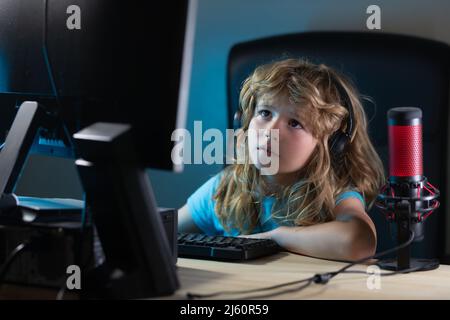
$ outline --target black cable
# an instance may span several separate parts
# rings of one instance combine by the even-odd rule
[[[307,283],[299,287],[288,289],[284,290],[280,292],[272,293],[261,295],[248,296],[246,297],[240,298],[243,299],[247,299],[245,300],[254,299],[260,299],[272,297],[274,296],[292,292],[297,292],[302,290],[307,287],[313,282],[312,278],[310,279],[308,279]]]
[[[389,254],[397,251],[406,247],[410,245],[414,239],[415,233],[414,235],[414,231],[410,230],[410,235],[409,239],[405,242],[404,243],[380,253],[361,259],[351,263],[335,272],[331,273],[332,274],[331,278],[357,264],[359,264],[365,262],[369,260],[378,258]]]
[[[391,272],[381,273],[378,275],[383,276],[389,276],[398,274],[411,273],[409,272],[420,271],[423,267],[424,266],[419,266],[417,267],[410,268],[406,269],[398,270]],[[367,274],[367,272],[366,271],[352,270],[346,270],[341,273],[346,273],[353,274],[351,273],[358,274]]]
[[[274,296],[292,292],[297,292],[309,286],[313,281],[314,277],[310,277],[312,278],[306,279],[303,280],[308,280],[308,283],[298,288],[288,289],[282,291],[269,294],[256,296],[252,296],[240,298],[241,299],[258,299],[272,297]],[[379,276],[391,276],[393,275],[407,273],[415,271],[419,271],[422,267],[422,266],[418,267],[415,267],[407,269],[384,273],[379,274]],[[352,270],[348,270],[341,272],[344,273],[349,273],[362,274],[366,274],[368,273],[364,271]],[[257,289],[253,290],[251,291],[257,291]]]
[[[410,229],[410,238],[404,243],[380,253],[363,258],[351,263],[336,271],[327,273],[317,274],[312,277],[290,282],[262,288],[246,290],[228,291],[224,291],[207,294],[203,294],[187,293],[186,295],[188,299],[203,298],[211,298],[219,295],[234,294],[239,294],[263,291],[265,291],[301,283],[303,282],[307,282],[307,284],[295,289],[288,289],[284,291],[262,296],[258,296],[257,298],[274,296],[280,294],[288,292],[299,291],[306,288],[313,282],[317,284],[325,284],[337,275],[341,273],[363,273],[360,271],[346,271],[352,266],[377,258],[390,254],[410,245],[414,239],[414,232]],[[407,273],[421,270],[424,266],[417,267],[380,274],[380,276],[388,276],[396,274]]]
[[[242,290],[232,291],[223,291],[207,294],[202,295],[190,293],[187,293],[187,297],[190,299],[197,298],[197,297],[202,298],[212,297],[225,294],[239,294],[250,293],[275,289],[282,287],[301,283],[309,281],[313,279],[313,277],[305,279],[303,279],[277,285],[255,289]]]
[[[0,285],[3,284],[6,275],[11,265],[20,255],[22,253],[27,249],[29,248],[29,242],[23,242],[18,245],[8,256],[4,264],[1,266],[0,271]]]

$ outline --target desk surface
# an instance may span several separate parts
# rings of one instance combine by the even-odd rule
[[[256,289],[308,278],[316,274],[336,271],[346,265],[345,263],[312,258],[286,252],[282,252],[275,255],[250,261],[237,263],[179,258],[177,265],[178,275],[182,286],[173,296],[161,297],[157,299],[185,299],[187,292],[199,294],[206,294],[219,291]],[[258,299],[284,299],[288,300],[301,299],[390,299],[405,300],[450,299],[450,265],[441,265],[436,270],[394,275],[380,278],[380,288],[369,289],[367,282],[373,285],[376,281],[370,281],[374,275],[366,273],[368,265],[358,265],[348,269],[352,271],[361,271],[365,273],[348,273],[337,275],[328,284],[322,285],[313,283],[308,287],[300,291],[294,290],[290,292],[269,297],[260,297],[263,295],[280,292],[288,289],[296,289],[303,284],[292,285],[284,288],[254,293],[222,295],[211,298],[224,300],[253,298]],[[4,285],[0,291],[0,299],[55,299],[57,291],[49,289],[32,288],[10,285]],[[66,294],[64,299],[78,299],[77,295]],[[381,269],[382,273],[389,272]]]
[[[317,273],[322,273],[336,271],[347,264],[338,262],[312,258],[285,252],[264,258],[246,262],[235,263],[179,258],[177,264],[178,273],[181,284],[181,288],[173,295],[165,298],[174,299],[184,299],[187,292],[203,294],[227,290],[238,290],[253,289],[285,283],[310,277]],[[273,299],[413,299],[450,299],[450,265],[441,265],[436,270],[386,276],[381,276],[378,290],[372,274],[366,273],[368,265],[357,265],[348,270],[364,271],[364,273],[350,273],[340,274],[335,277],[326,285],[322,285],[313,283],[308,287],[300,291],[294,291],[266,298]],[[211,299],[238,299],[252,297],[269,293],[273,293],[288,289],[299,288],[301,284],[274,290],[248,294],[237,294],[217,296]],[[390,271],[380,270],[381,274]],[[374,289],[369,289],[368,281],[370,286]]]

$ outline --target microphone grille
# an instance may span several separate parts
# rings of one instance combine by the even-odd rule
[[[388,110],[388,126],[389,148],[389,155],[390,177],[410,177],[423,175],[422,135],[422,109],[413,107],[399,107]]]
[[[407,177],[421,175],[423,174],[423,169],[422,162],[423,164],[422,145],[422,125],[416,125],[414,126],[389,126],[389,148],[390,176],[403,177]]]

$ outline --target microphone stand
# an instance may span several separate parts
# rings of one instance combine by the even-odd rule
[[[378,196],[376,206],[386,213],[389,222],[395,222],[397,225],[397,239],[398,245],[405,243],[409,240],[412,230],[415,235],[413,241],[418,242],[423,240],[423,223],[428,216],[439,206],[439,202],[435,199],[439,196],[439,190],[427,182],[426,176],[423,180],[417,183],[401,183],[389,182]],[[383,269],[397,271],[404,270],[412,268],[418,271],[430,270],[438,268],[439,264],[439,259],[423,259],[411,258],[411,244],[398,250],[397,259],[389,259],[381,260],[376,264]],[[424,195],[419,191],[426,190],[429,194]],[[395,196],[400,193],[402,196]],[[423,186],[427,184],[429,188]]]

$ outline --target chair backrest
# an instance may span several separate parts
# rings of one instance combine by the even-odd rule
[[[449,125],[449,99],[450,47],[445,44],[420,38],[392,34],[356,32],[308,32],[270,37],[237,44],[231,48],[228,59],[227,89],[229,121],[229,127],[236,127],[233,117],[238,108],[239,91],[244,80],[258,65],[272,61],[287,58],[303,57],[315,63],[323,63],[335,68],[351,78],[361,94],[368,95],[375,101],[375,105],[363,101],[369,121],[369,135],[384,164],[387,173],[388,164],[387,110],[393,107],[406,106],[420,107],[423,112],[423,132],[424,174],[441,192],[441,207],[425,221],[425,239],[413,246],[413,255],[417,257],[438,257],[448,259],[445,249],[445,220],[447,213],[447,188]],[[378,235],[378,252],[396,245],[394,225],[392,226],[393,238],[389,234],[388,225],[379,210],[375,206],[368,212],[376,224]]]

